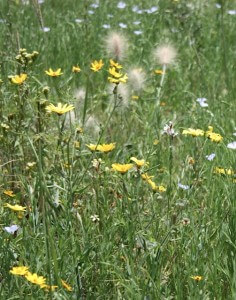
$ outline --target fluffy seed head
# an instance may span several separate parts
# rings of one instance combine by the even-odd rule
[[[174,47],[170,45],[166,44],[167,45],[158,46],[154,51],[154,58],[162,65],[169,65],[174,63],[177,53]]]
[[[113,32],[111,32],[107,37],[105,41],[106,49],[107,53],[109,56],[111,58],[117,61],[119,61],[123,59],[126,53],[128,48],[127,44],[127,40],[124,36],[119,33]]]
[[[142,69],[140,68],[133,68],[135,69],[131,69],[128,73],[129,83],[132,89],[133,90],[138,92],[142,90],[144,88],[144,84],[146,79],[146,75]]]

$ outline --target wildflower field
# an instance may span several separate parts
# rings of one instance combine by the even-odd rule
[[[0,266],[0,300],[31,299],[141,299],[145,300],[162,299],[200,299],[236,299],[236,75],[235,62],[236,2],[223,0],[122,0],[84,0],[0,0],[0,7]]]

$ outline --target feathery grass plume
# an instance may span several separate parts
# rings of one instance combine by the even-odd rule
[[[146,78],[146,75],[144,71],[140,68],[136,68],[129,70],[128,75],[129,80],[128,82],[134,92],[135,91],[140,92],[144,87],[145,82]]]
[[[110,32],[106,38],[105,41],[106,50],[109,57],[117,61],[121,61],[124,57],[126,54],[128,47],[127,39],[121,34],[116,32]]]
[[[164,65],[166,66],[174,63],[177,55],[176,49],[171,45],[169,44],[164,44],[155,48],[153,55],[155,59],[159,64]]]

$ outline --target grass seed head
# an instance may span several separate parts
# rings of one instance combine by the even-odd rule
[[[144,72],[141,68],[133,68],[135,69],[131,69],[128,73],[129,83],[132,89],[132,90],[137,91],[141,91],[144,87],[145,82],[146,78],[146,74]]]
[[[116,32],[112,32],[106,37],[105,41],[105,45],[107,53],[109,57],[114,59],[117,61],[121,61],[125,56],[128,48],[127,39],[121,34]]]
[[[177,55],[176,49],[172,46],[169,44],[164,44],[162,45],[157,47],[154,51],[154,58],[159,64],[164,65],[169,65],[174,63]]]

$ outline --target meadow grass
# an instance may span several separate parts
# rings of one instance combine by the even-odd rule
[[[0,155],[0,221],[0,299],[213,299],[236,299],[236,263],[235,259],[236,239],[235,170],[236,111],[235,64],[235,2],[221,0],[217,1],[192,0],[102,1],[46,0],[42,1],[4,0],[0,2],[0,135],[1,142]],[[127,50],[123,58],[107,53],[107,40],[114,31],[123,40]],[[122,69],[115,68],[117,73],[128,74],[128,79],[116,84],[108,83],[110,58],[122,65]],[[173,63],[165,62],[159,47],[164,46],[173,56]],[[104,65],[95,73],[91,68],[91,62],[102,60]],[[114,171],[118,164],[134,164],[128,171]],[[58,113],[58,108],[48,107],[62,103],[74,106]],[[44,72],[50,68],[56,70],[60,68],[63,74],[53,77]],[[15,275],[13,267],[29,267],[24,273]],[[189,128],[202,130],[201,134],[192,131],[182,134]],[[27,73],[27,78],[21,79],[12,76]],[[77,73],[72,71],[72,66],[79,66],[81,70]],[[139,167],[132,157],[142,160]]]

